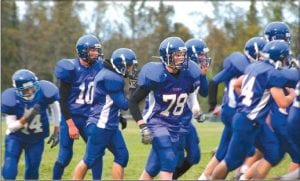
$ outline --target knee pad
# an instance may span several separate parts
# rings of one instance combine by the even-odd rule
[[[71,149],[72,150],[65,148],[62,147],[59,152],[59,153],[58,157],[57,162],[63,167],[69,166],[68,165],[70,162],[72,158],[73,154],[73,150]]]
[[[161,171],[163,171],[174,172],[176,167],[177,161],[177,148],[174,146],[173,145],[169,136],[164,136],[160,137],[154,137],[153,141],[152,145],[153,144],[154,149],[157,153],[160,161],[161,167]]]
[[[17,160],[12,158],[5,158],[5,160],[4,164],[2,168],[2,175],[4,179],[13,180],[15,180],[18,172],[17,164]]]
[[[129,158],[129,153],[127,149],[125,148],[121,148],[123,149],[119,149],[118,152],[120,154],[116,154],[114,159],[114,163],[115,162],[122,166],[123,168],[127,166]]]

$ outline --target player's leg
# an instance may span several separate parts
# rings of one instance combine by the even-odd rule
[[[259,160],[255,165],[251,166],[249,170],[243,175],[242,174],[241,179],[264,179],[272,167],[278,164],[282,159],[284,155],[284,150],[283,152],[280,148],[279,142],[276,136],[272,130],[271,130],[267,124],[263,124],[259,133],[257,137],[257,143],[256,145],[258,149],[262,152],[264,156],[263,159]]]
[[[52,179],[57,180],[61,180],[62,176],[64,172],[65,167],[69,164],[72,158],[73,154],[73,146],[74,140],[69,137],[69,133],[67,123],[66,125],[66,121],[62,120],[60,123],[60,127],[59,138],[60,138],[59,143],[59,151],[58,156],[55,163],[53,168],[53,172]]]
[[[293,163],[300,164],[300,146],[295,143],[293,138],[291,134],[289,134],[288,127],[288,120],[287,122],[288,116],[287,118],[288,115],[283,114],[279,112],[275,112],[277,113],[271,113],[271,124],[273,129],[279,140],[281,145],[289,155],[291,158]],[[294,112],[290,113],[293,114],[293,113]]]
[[[257,134],[260,125],[248,119],[244,113],[238,113],[234,115],[233,122],[232,121],[233,132],[231,140],[229,144],[228,152],[226,154],[225,158],[214,170],[212,174],[212,179],[225,179],[228,173],[233,170],[241,166],[247,156],[248,153],[251,149],[254,144],[255,138]]]
[[[157,154],[152,147],[149,154],[145,168],[145,169],[142,173],[139,179],[141,180],[145,180],[152,179],[156,176],[157,176],[160,171],[160,166],[159,159]]]
[[[114,133],[108,148],[113,153],[114,157],[114,162],[112,168],[112,179],[123,179],[124,177],[124,169],[127,165],[129,157],[129,154],[127,149],[126,144],[122,135],[121,131],[118,128]]]
[[[183,175],[184,173],[192,167],[192,165],[199,163],[200,159],[200,153],[199,142],[200,144],[199,138],[197,134],[197,132],[194,126],[191,123],[190,128],[188,133],[185,137],[185,141],[184,139],[186,154],[187,154],[182,163],[178,166],[173,174],[173,179],[176,179]]]
[[[224,158],[227,152],[228,147],[232,136],[232,122],[233,116],[235,113],[235,109],[232,108],[228,106],[225,105],[222,107],[221,120],[224,125],[224,127],[219,144],[217,148],[217,150],[215,154],[209,162],[201,175],[198,179],[201,180],[206,180],[210,178],[213,172],[213,171],[216,167]]]
[[[42,139],[36,143],[28,145],[25,148],[25,179],[32,179],[36,180],[39,179],[39,172],[40,164],[41,162],[44,149],[44,140]]]
[[[160,179],[163,180],[172,180],[173,173],[175,170],[175,169],[177,162],[177,149],[178,143],[174,142],[175,143],[172,142],[170,136],[164,135],[165,136],[155,137],[154,136],[152,143],[154,150],[158,156],[160,163],[161,167],[160,172]]]
[[[2,169],[2,175],[4,179],[13,180],[15,180],[18,173],[18,164],[22,151],[22,147],[21,142],[15,139],[11,137],[13,136],[8,135],[5,139],[5,152],[4,161]]]
[[[75,168],[73,175],[73,179],[83,179],[86,174],[88,169],[93,167],[96,162],[102,164],[102,158],[104,154],[105,149],[109,142],[110,138],[112,134],[112,131],[107,130],[100,128],[97,127],[96,124],[89,124],[87,128],[89,134],[87,142],[85,156],[84,154],[83,160],[80,161]],[[100,176],[99,180],[101,180],[102,170],[102,166],[101,169],[96,171],[98,172]],[[96,177],[92,179],[96,180]]]
[[[89,119],[84,117],[80,119],[82,120],[77,122],[79,122],[77,126],[78,129],[81,136],[86,143],[87,143],[88,137],[90,134],[91,129],[88,130],[86,124],[86,119]],[[102,169],[103,165],[102,158],[100,160],[100,158],[96,160],[91,169],[92,171],[92,176],[94,180],[100,180],[101,178],[102,173]]]

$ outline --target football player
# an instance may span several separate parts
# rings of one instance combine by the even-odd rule
[[[253,37],[246,42],[244,48],[244,53],[239,52],[235,52],[226,57],[223,64],[223,70],[213,77],[209,84],[209,102],[210,106],[209,111],[214,111],[217,104],[217,94],[218,86],[221,82],[225,82],[225,92],[223,98],[222,104],[221,121],[223,122],[224,126],[220,142],[217,149],[216,153],[210,161],[202,174],[199,178],[201,180],[208,180],[214,168],[223,160],[228,148],[232,133],[232,118],[236,111],[238,99],[238,96],[234,90],[233,83],[239,76],[243,75],[246,68],[250,63],[258,61],[261,57],[261,51],[266,43],[265,39],[262,37]],[[254,150],[249,152],[249,156],[253,154]]]
[[[140,179],[145,180],[153,179],[158,174],[157,167],[159,168],[160,179],[165,180],[171,180],[177,164],[179,155],[178,148],[182,116],[184,116],[186,111],[190,111],[187,104],[188,95],[198,90],[200,82],[200,75],[201,71],[198,65],[193,62],[186,62],[186,46],[182,39],[178,37],[169,37],[161,42],[159,49],[161,62],[149,62],[143,66],[138,76],[137,88],[133,93],[129,102],[129,108],[134,120],[136,121],[140,128],[143,143],[148,144],[152,143],[152,148],[149,155],[147,163]],[[143,117],[138,105],[146,97],[146,102]]]
[[[93,98],[92,94],[93,82],[96,75],[103,67],[102,60],[102,46],[98,38],[93,35],[89,34],[88,35],[84,35],[79,38],[76,44],[76,51],[79,58],[71,59],[63,59],[57,62],[55,69],[55,75],[59,82],[59,92],[61,97],[60,102],[62,114],[62,120],[60,124],[60,134],[59,151],[58,156],[53,168],[53,175],[51,179],[58,180],[62,177],[65,167],[67,167],[71,160],[73,155],[73,146],[74,140],[78,139],[80,134],[85,142],[87,138],[86,122],[90,113]],[[99,171],[101,165],[100,164],[95,164],[95,171],[92,171],[93,179],[99,179],[100,177]]]
[[[128,110],[128,101],[125,95],[124,89],[125,83],[123,77],[127,77],[132,74],[134,65],[137,65],[137,59],[135,54],[131,49],[125,48],[119,48],[112,53],[111,60],[104,61],[104,68],[96,75],[94,83],[93,110],[91,113],[87,122],[87,128],[89,133],[85,156],[82,161],[79,162],[74,171],[73,179],[83,179],[87,171],[87,169],[92,167],[98,159],[101,163],[102,166],[102,159],[105,149],[109,147],[115,157],[112,172],[112,179],[123,179],[124,173],[124,169],[127,165],[129,154],[123,137],[118,127],[120,117],[119,115],[120,109],[124,110]],[[102,173],[102,167],[98,172]]]
[[[283,63],[289,55],[289,47],[287,43],[282,40],[274,40],[274,41],[267,43],[262,50],[264,57],[264,61],[249,65],[246,69],[244,74],[236,80],[234,85],[235,91],[241,95],[241,101],[237,113],[234,115],[232,125],[233,128],[232,135],[228,149],[224,159],[212,172],[212,179],[223,179],[227,177],[228,172],[234,170],[242,164],[247,155],[247,154],[254,145],[255,138],[258,134],[264,124],[270,108],[270,98],[273,97],[277,104],[281,107],[285,107],[289,106],[295,97],[295,93],[293,89],[287,89],[288,95],[284,94],[282,89],[285,85],[286,81],[279,70],[275,68],[276,64]],[[258,172],[257,178],[264,178],[268,171],[264,172]],[[272,164],[267,161],[261,164]],[[275,162],[278,160],[272,160]]]
[[[30,179],[35,180],[39,179],[39,169],[44,149],[44,139],[49,136],[49,120],[47,110],[49,107],[52,111],[52,117],[54,121],[54,131],[48,142],[52,144],[51,148],[58,144],[59,126],[60,117],[59,96],[58,88],[51,82],[44,80],[39,80],[32,71],[25,69],[20,69],[13,74],[12,78],[13,84],[13,88],[6,89],[2,94],[1,110],[5,117],[7,127],[5,141],[5,152],[4,161],[2,169],[2,175],[4,179],[15,180],[18,173],[18,165],[19,159],[23,150],[25,151],[25,174],[24,179]]]

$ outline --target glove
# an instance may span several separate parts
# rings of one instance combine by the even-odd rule
[[[194,116],[194,118],[197,122],[202,123],[206,121],[207,119],[205,115],[206,114],[200,113],[199,114]]]
[[[124,118],[121,114],[119,118],[119,122],[121,125],[121,129],[124,130],[127,126],[127,120],[128,119]]]
[[[40,109],[40,105],[39,104],[35,104],[34,106],[27,111],[25,112],[24,117],[27,123],[29,123],[34,119],[37,114],[39,114]]]
[[[53,132],[48,141],[47,144],[50,144],[52,142],[51,146],[49,147],[51,148],[55,147],[59,142],[59,132]]]
[[[151,144],[152,140],[152,136],[150,131],[146,124],[142,124],[138,127],[140,128],[140,132],[142,137],[142,143],[147,144]]]

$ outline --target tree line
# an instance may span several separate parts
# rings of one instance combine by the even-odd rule
[[[179,36],[185,41],[194,37],[189,28],[184,24],[179,22],[171,23],[175,13],[173,5],[167,5],[161,0],[157,9],[147,5],[145,0],[132,0],[126,5],[109,1],[95,1],[96,6],[93,11],[87,11],[83,1],[25,1],[26,9],[24,16],[20,19],[18,7],[15,0],[1,0],[1,91],[11,86],[11,75],[20,68],[26,68],[35,72],[39,78],[56,82],[53,72],[56,62],[62,58],[76,58],[75,44],[78,38],[85,33],[91,33],[96,35],[102,40],[105,59],[109,58],[113,50],[122,47],[131,48],[136,52],[140,66],[149,61],[154,60],[150,57],[159,54],[158,49],[160,42],[168,36]],[[207,44],[210,49],[210,56],[214,59],[208,75],[208,80],[221,69],[224,58],[234,51],[243,51],[245,41],[254,36],[262,36],[264,27],[271,21],[283,21],[289,25],[292,35],[292,42],[291,46],[294,56],[300,53],[299,2],[290,0],[270,1],[259,4],[264,7],[258,7],[256,0],[251,0],[248,10],[244,10],[234,5],[235,2],[210,1],[214,9],[214,17],[210,17],[201,12],[204,7],[199,7],[199,12],[195,12],[191,17],[196,19],[199,29],[205,28],[208,32],[205,37],[200,36]],[[124,21],[120,22],[110,21],[107,10],[109,6],[115,6],[122,9]],[[83,11],[91,16],[95,23],[93,32],[89,32],[90,22],[80,19],[80,15]]]

